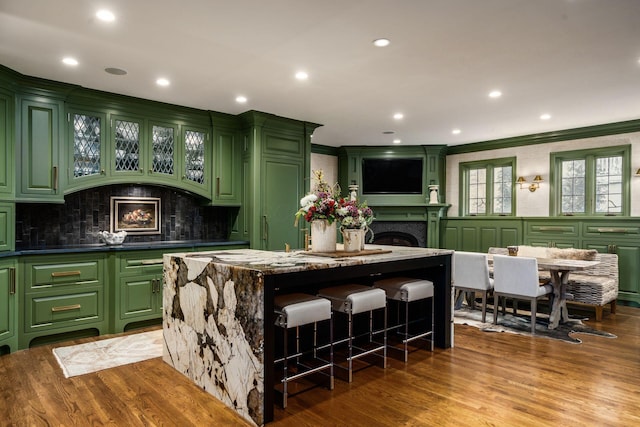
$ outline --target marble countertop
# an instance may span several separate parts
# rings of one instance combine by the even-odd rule
[[[166,254],[164,255],[183,258],[185,263],[197,269],[197,264],[201,268],[210,262],[246,269],[257,270],[265,274],[279,274],[309,270],[314,270],[357,265],[378,263],[430,256],[453,254],[453,250],[379,245],[367,245],[365,249],[370,250],[379,250],[381,253],[369,253],[362,255],[338,257],[327,256],[323,254],[318,255],[307,251],[297,251],[287,252],[246,249],[225,250],[214,252],[201,252]]]

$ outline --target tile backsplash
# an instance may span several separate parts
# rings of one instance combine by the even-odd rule
[[[110,213],[111,196],[148,197],[160,198],[161,219],[160,228],[161,233],[152,235],[136,235],[130,232],[125,242],[141,242],[193,240],[213,241],[227,239],[231,228],[230,220],[232,208],[201,206],[197,198],[168,188],[149,186],[123,185],[115,185],[89,189],[65,196],[65,204],[40,204],[20,203],[16,204],[16,250],[25,249],[42,249],[61,246],[100,243],[95,233],[104,230],[110,230],[111,211]]]

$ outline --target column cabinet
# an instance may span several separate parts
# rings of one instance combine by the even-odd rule
[[[55,202],[63,202],[63,193],[60,187],[60,171],[64,168],[59,150],[62,145],[64,124],[63,117],[63,102],[52,98],[46,98],[35,96],[19,95],[20,117],[19,133],[20,149],[20,167],[18,172],[19,184],[17,190],[16,199],[22,201]]]
[[[11,258],[0,258],[0,354],[7,354],[18,349],[17,321],[17,263],[15,259]]]
[[[299,199],[309,191],[310,161],[311,144],[310,137],[317,124],[307,123],[256,112],[250,112],[242,115],[245,127],[243,132],[247,140],[247,149],[243,157],[246,173],[245,177],[244,228],[248,233],[252,248],[268,250],[284,250],[286,242],[293,248],[303,248],[303,231],[293,226],[295,213],[299,208]]]

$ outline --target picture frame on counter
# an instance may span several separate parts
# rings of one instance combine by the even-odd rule
[[[161,214],[160,204],[161,198],[141,197],[134,197],[114,196],[110,198],[111,210],[111,233],[125,231],[129,234],[160,234]]]

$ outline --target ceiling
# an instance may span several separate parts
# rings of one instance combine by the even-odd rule
[[[460,144],[636,119],[640,119],[640,0],[347,0],[153,0],[0,0],[0,63],[20,73],[126,95],[233,114],[256,110],[324,125],[314,133],[313,143],[330,146],[359,145],[390,145],[393,139],[401,139],[401,145]],[[94,17],[98,8],[109,8],[117,17],[113,23],[104,23]],[[105,72],[106,67],[124,68],[128,74],[119,77]],[[64,65],[60,59],[71,55],[80,62],[75,68]],[[383,48],[373,46],[373,39],[388,38],[392,44]],[[310,77],[305,81],[295,80],[294,73],[304,69]],[[158,76],[171,80],[168,88],[155,85]],[[239,94],[249,98],[244,105],[234,101]],[[494,99],[487,94],[498,89],[504,95]],[[392,117],[397,111],[405,115],[400,121]],[[544,112],[552,116],[546,121],[539,118]]]

